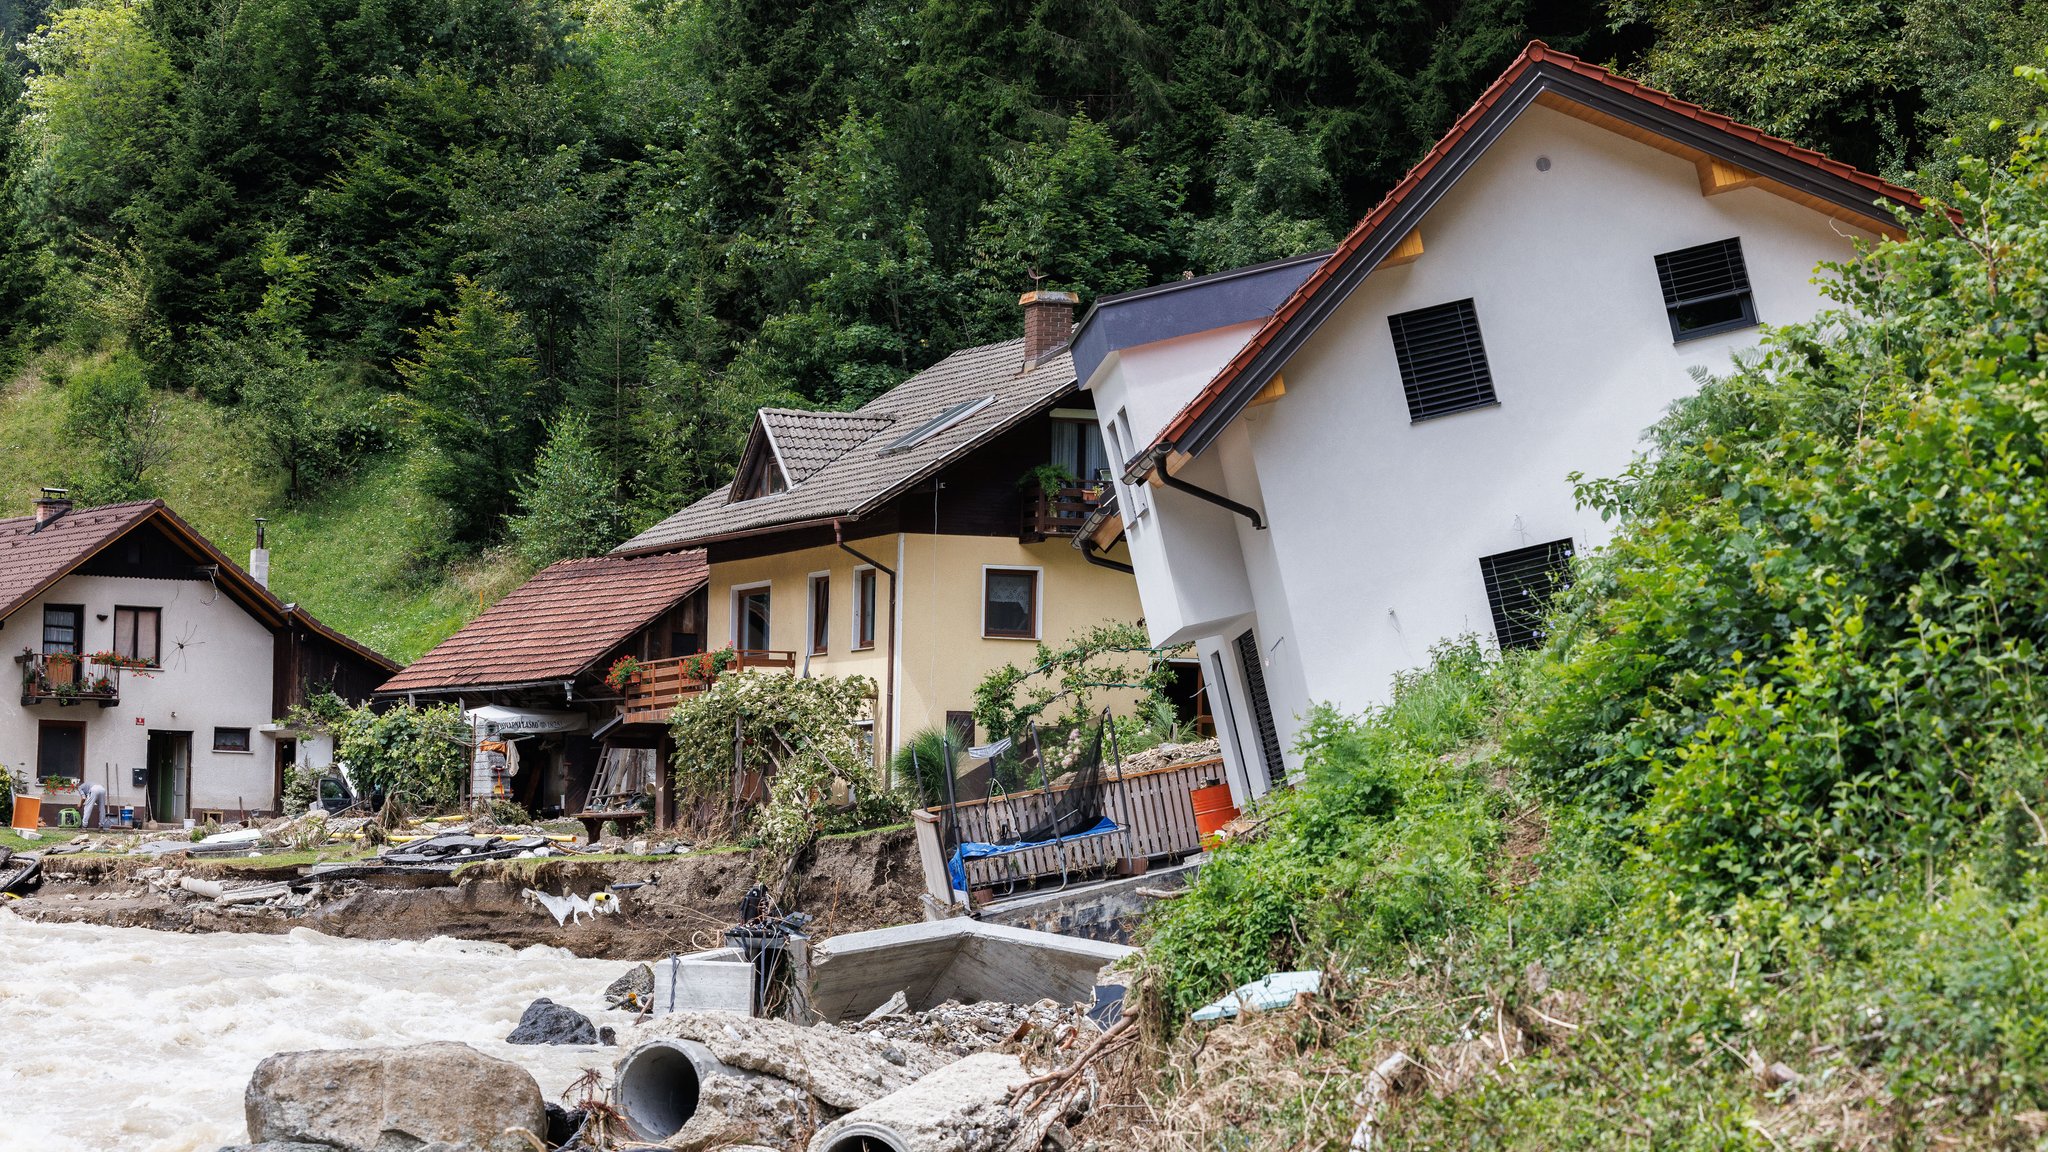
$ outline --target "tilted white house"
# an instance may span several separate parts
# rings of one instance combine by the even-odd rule
[[[1352,710],[1387,700],[1395,673],[1424,664],[1433,644],[1466,633],[1509,646],[1534,642],[1542,605],[1573,552],[1600,544],[1611,529],[1576,503],[1569,474],[1616,475],[1640,448],[1642,432],[1695,386],[1694,369],[1723,373],[1766,324],[1807,320],[1823,307],[1815,266],[1853,257],[1856,243],[1898,233],[1890,206],[1918,206],[1915,194],[1537,44],[1531,46],[1333,253],[1161,286],[1096,302],[1072,340],[1077,373],[1091,391],[1120,480],[1115,521],[1091,526],[1094,543],[1126,538],[1154,643],[1197,643],[1236,796],[1257,796],[1298,765],[1295,731],[1314,702]]]

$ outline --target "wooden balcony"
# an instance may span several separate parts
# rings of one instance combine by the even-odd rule
[[[1020,537],[1026,542],[1035,542],[1056,537],[1072,537],[1077,535],[1087,517],[1101,502],[1109,488],[1105,482],[1090,485],[1062,487],[1055,493],[1036,491],[1025,506]]]
[[[21,705],[35,706],[45,702],[55,702],[59,707],[92,702],[103,709],[117,705],[120,699],[121,667],[117,665],[93,663],[86,656],[68,653],[42,653],[24,652],[15,658],[21,669]]]
[[[709,688],[713,678],[702,674],[707,657],[700,655],[647,662],[624,690],[624,722],[630,724],[646,723],[661,724],[667,722],[679,702]],[[751,669],[795,670],[796,653],[784,650],[734,650],[733,659],[719,674]]]
[[[1220,757],[1103,779],[1103,812],[1127,830],[1122,833],[1070,840],[1064,847],[1065,870],[1077,875],[1106,872],[1126,856],[1175,862],[1202,850],[1191,797],[1194,790],[1221,779],[1224,771]],[[957,840],[998,844],[1049,817],[1064,786],[1005,794],[989,800],[960,802],[952,811]],[[963,863],[972,889],[1023,887],[1062,874],[1062,850],[1049,845]],[[946,809],[937,806],[912,813],[928,891],[942,905],[952,900],[942,847]]]

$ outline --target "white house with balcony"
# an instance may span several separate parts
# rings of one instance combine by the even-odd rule
[[[285,771],[305,759],[326,766],[280,720],[312,691],[331,690],[351,701],[363,701],[397,666],[272,595],[262,581],[229,559],[158,500],[77,509],[52,489],[29,516],[0,520],[0,642],[11,646],[18,696],[0,709],[0,763],[44,801],[43,823],[57,824],[56,809],[76,805],[79,781],[105,786],[111,811],[133,808],[137,824],[278,812]]]
[[[1767,324],[1808,320],[1824,307],[1815,267],[1898,230],[1892,209],[1919,205],[1910,192],[1534,43],[1335,251],[1098,300],[1076,332],[1072,352],[1119,475],[1116,517],[1083,538],[1126,541],[1154,643],[1197,643],[1233,789],[1241,802],[1299,768],[1296,730],[1315,702],[1355,710],[1386,701],[1397,673],[1426,664],[1432,645],[1466,633],[1509,647],[1536,642],[1544,605],[1575,553],[1599,545],[1612,528],[1577,504],[1568,475],[1613,476],[1640,450],[1643,431],[1696,386],[1694,372],[1724,373]]]

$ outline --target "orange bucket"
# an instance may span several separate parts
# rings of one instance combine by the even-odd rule
[[[1229,785],[1220,783],[1193,790],[1190,795],[1201,845],[1205,848],[1214,848],[1220,841],[1218,834],[1222,828],[1239,815],[1239,810],[1232,802]]]
[[[35,830],[40,824],[40,798],[27,796],[16,795],[13,800],[12,827],[22,830]]]

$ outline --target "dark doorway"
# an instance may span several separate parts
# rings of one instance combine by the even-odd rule
[[[176,823],[185,819],[190,809],[189,782],[191,743],[191,732],[150,731],[148,735],[146,758],[148,767],[147,804],[150,820],[162,823]]]
[[[297,747],[295,738],[280,738],[276,740],[275,790],[272,800],[273,809],[284,815],[296,815],[282,812],[283,800],[290,775],[295,769]]]

